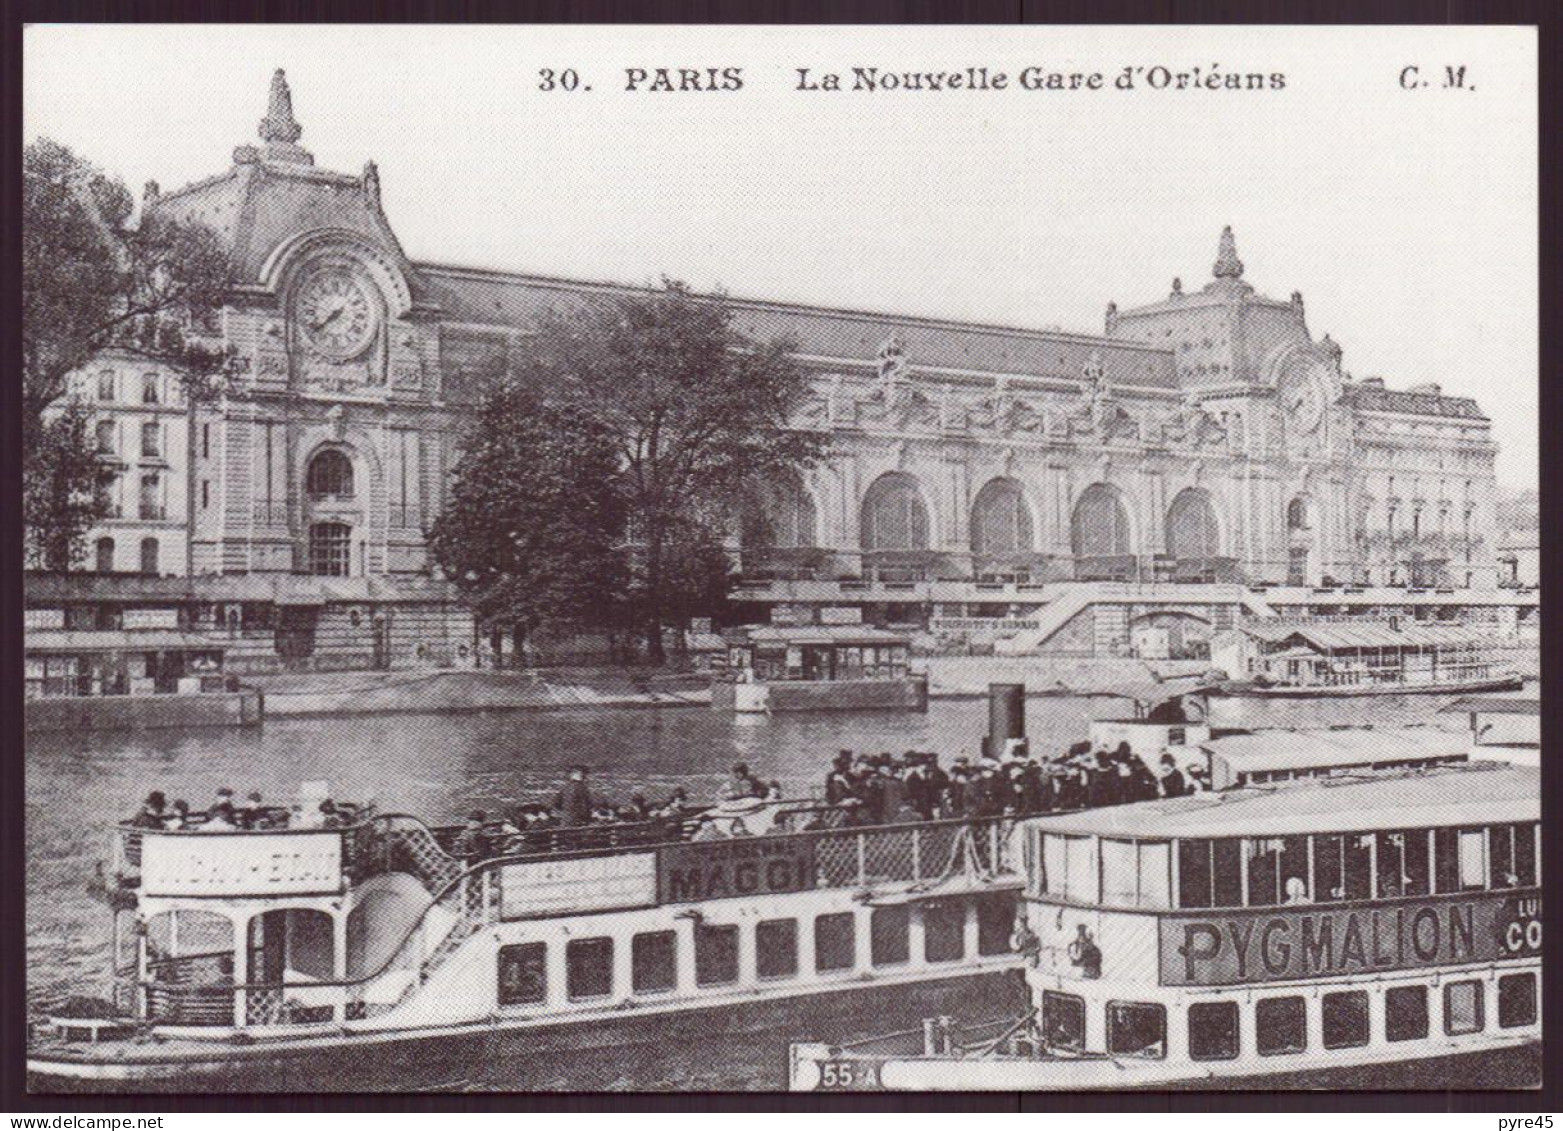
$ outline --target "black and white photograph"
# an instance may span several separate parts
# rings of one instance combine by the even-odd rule
[[[26,1088],[33,1096],[445,1093],[1483,1091],[1543,1088],[1537,28],[1523,26],[851,26],[33,23],[22,31],[22,435]]]

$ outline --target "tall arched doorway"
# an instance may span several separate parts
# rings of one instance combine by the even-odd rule
[[[1180,579],[1204,578],[1215,581],[1219,567],[1218,560],[1221,556],[1220,533],[1214,502],[1209,492],[1203,488],[1191,487],[1180,492],[1169,506],[1165,521],[1166,552],[1174,561],[1174,576]]]
[[[1020,483],[1012,478],[995,478],[984,485],[974,501],[971,514],[971,546],[973,554],[980,559],[1002,559],[1030,553],[1034,548],[1033,520]]]
[[[879,477],[868,489],[861,507],[860,528],[860,542],[863,551],[919,551],[929,549],[929,517],[917,480],[906,472],[890,472]]]
[[[1134,564],[1128,513],[1119,491],[1110,485],[1097,482],[1082,492],[1074,507],[1071,522],[1071,547],[1075,562],[1076,576],[1082,579],[1125,578],[1133,574]]]

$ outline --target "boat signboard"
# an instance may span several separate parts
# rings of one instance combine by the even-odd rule
[[[650,851],[632,854],[527,862],[505,865],[501,868],[500,916],[506,920],[582,912],[654,906],[657,899],[656,853]]]
[[[185,896],[220,897],[331,894],[341,891],[343,883],[341,833],[329,830],[248,834],[146,833],[142,835],[141,888],[147,896]]]
[[[811,837],[741,837],[728,840],[697,842],[665,847],[658,852],[658,895],[660,903],[681,903],[720,898],[801,891],[815,887],[815,839]]]
[[[1160,981],[1166,986],[1216,986],[1331,977],[1540,956],[1541,944],[1540,894],[1473,893],[1469,895],[1405,900],[1374,905],[1312,906],[1260,911],[1216,910],[1196,915],[1178,914],[1160,919]]]

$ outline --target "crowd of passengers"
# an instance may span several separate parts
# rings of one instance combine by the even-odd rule
[[[877,824],[965,817],[976,818],[1037,814],[1178,796],[1208,787],[1201,771],[1186,776],[1169,753],[1161,755],[1156,773],[1123,742],[1113,751],[1079,743],[1057,759],[1034,758],[1021,742],[1013,742],[1001,758],[957,756],[947,772],[934,753],[910,751],[903,755],[838,753],[824,783],[826,804],[851,810],[852,823]]]
[[[369,813],[365,807],[348,802],[325,798],[316,803],[296,803],[286,806],[265,803],[260,791],[251,791],[241,803],[231,788],[223,786],[216,791],[213,801],[202,810],[193,810],[185,799],[176,799],[170,804],[162,791],[151,791],[128,824],[135,828],[175,831],[223,832],[292,829],[342,828],[359,823]]]
[[[933,752],[908,751],[902,755],[837,752],[823,786],[823,804],[800,810],[803,820],[781,824],[776,831],[804,831],[812,828],[857,827],[945,819],[1032,815],[1178,796],[1209,788],[1198,766],[1185,776],[1169,753],[1161,756],[1156,773],[1123,742],[1114,751],[1081,743],[1055,759],[1033,757],[1022,742],[1011,742],[1001,758],[957,756],[947,771]],[[741,813],[785,801],[779,781],[756,778],[745,763],[736,763],[720,790],[716,807],[694,806],[682,787],[657,804],[638,791],[625,803],[614,804],[593,791],[586,765],[575,766],[551,803],[525,803],[506,816],[473,809],[450,845],[455,855],[477,859],[512,850],[557,830],[556,839],[580,839],[581,832],[633,825],[696,841],[752,833]],[[150,793],[129,824],[144,829],[215,832],[349,827],[370,816],[371,807],[327,799],[311,804],[268,805],[257,790],[238,803],[233,790],[223,786],[204,810],[195,811],[181,798],[169,804],[161,790]]]

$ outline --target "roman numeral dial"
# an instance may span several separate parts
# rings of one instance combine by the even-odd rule
[[[295,299],[294,316],[301,339],[317,352],[339,360],[349,359],[363,352],[371,342],[377,328],[378,310],[365,282],[348,269],[332,267],[316,271],[303,283]]]

